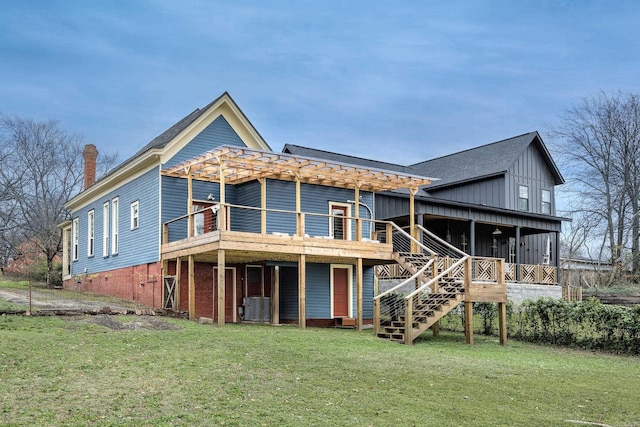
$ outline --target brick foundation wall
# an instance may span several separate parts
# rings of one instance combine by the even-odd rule
[[[65,289],[83,291],[112,296],[122,299],[131,301],[154,308],[162,308],[162,288],[161,267],[160,263],[152,263],[85,275],[81,274],[64,281],[63,285]]]

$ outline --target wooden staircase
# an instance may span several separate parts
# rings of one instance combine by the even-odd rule
[[[423,244],[407,234],[406,238],[414,241],[415,251],[394,251],[394,260],[406,271],[411,272],[411,277],[387,291],[374,298],[374,308],[378,315],[377,336],[401,343],[410,344],[420,335],[457,306],[464,301],[465,289],[464,279],[468,256],[430,233],[426,238],[431,240],[430,244]],[[412,287],[411,291],[405,294],[398,290]],[[457,257],[451,259],[452,254]],[[445,258],[449,262],[442,262]]]

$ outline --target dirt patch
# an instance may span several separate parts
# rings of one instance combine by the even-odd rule
[[[0,298],[17,305],[26,306],[28,307],[30,302],[34,311],[39,309],[46,310],[99,310],[108,307],[113,310],[126,310],[136,306],[125,302],[105,301],[92,301],[78,296],[76,299],[65,297],[62,292],[53,290],[44,291],[38,290],[32,290],[30,298],[28,290],[5,288],[0,289]]]
[[[183,329],[179,326],[161,319],[151,316],[138,316],[134,319],[128,318],[124,319],[119,316],[107,315],[96,315],[87,317],[80,320],[85,323],[102,326],[114,331],[125,331],[129,330],[134,331],[159,330],[180,330]]]

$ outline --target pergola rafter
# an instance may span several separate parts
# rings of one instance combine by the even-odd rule
[[[421,187],[429,184],[435,179],[392,171],[318,159],[282,153],[277,153],[235,146],[222,146],[164,170],[163,175],[184,178],[190,175],[192,179],[213,182],[220,182],[221,170],[226,184],[240,184],[256,179],[264,178],[291,181],[298,180],[302,183],[332,186],[373,192],[394,190],[402,188],[416,191]]]

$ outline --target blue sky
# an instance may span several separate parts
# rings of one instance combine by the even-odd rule
[[[640,1],[402,1],[199,1],[195,0],[101,1],[0,0],[0,112],[29,118],[59,120],[63,129],[80,134],[100,150],[117,151],[123,160],[188,113],[228,91],[275,151],[289,143],[404,164],[409,164],[535,130],[545,136],[567,107],[602,91],[637,91],[640,74]]]

